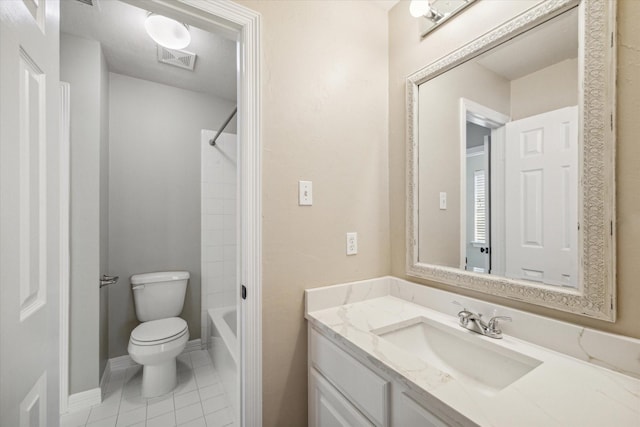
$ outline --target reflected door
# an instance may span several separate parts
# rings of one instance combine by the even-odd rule
[[[506,125],[505,167],[506,255],[506,277],[530,280],[549,284],[576,287],[577,283],[577,158],[577,134],[578,112],[577,107],[569,107],[511,122]]]
[[[483,273],[490,273],[491,264],[490,245],[490,218],[489,183],[490,179],[489,162],[489,137],[485,136],[482,145],[467,149],[466,168],[466,245],[466,257],[465,270]]]

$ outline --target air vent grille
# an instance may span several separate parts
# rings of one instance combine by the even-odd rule
[[[94,6],[94,0],[75,0],[81,3],[85,4],[89,6]]]
[[[158,61],[162,63],[193,71],[195,66],[195,63],[197,56],[195,53],[179,50],[170,49],[157,45],[157,51]]]

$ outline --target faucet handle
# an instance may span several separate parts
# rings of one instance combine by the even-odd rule
[[[508,316],[493,316],[489,321],[487,325],[487,329],[490,331],[501,332],[497,327],[498,325],[498,321],[506,321],[511,322],[512,318]]]
[[[455,300],[451,302],[451,303],[458,306],[462,308],[462,310],[457,313],[458,318],[460,325],[464,326],[468,324],[470,316],[474,315],[473,314],[473,313],[466,309],[462,304]]]

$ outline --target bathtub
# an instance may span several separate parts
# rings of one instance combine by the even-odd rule
[[[237,312],[235,306],[208,309],[209,321],[209,336],[207,348],[216,369],[220,377],[222,385],[226,394],[232,409],[234,418],[236,418],[239,410],[239,391],[238,387],[239,381],[239,347],[237,335]]]

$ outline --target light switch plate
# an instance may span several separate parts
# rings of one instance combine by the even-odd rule
[[[312,181],[299,181],[299,206],[312,206]]]
[[[446,210],[447,208],[447,193],[445,192],[440,192],[439,205],[440,210]]]
[[[357,232],[348,232],[346,235],[346,254],[349,255],[353,255],[357,254],[358,250],[358,245]]]

